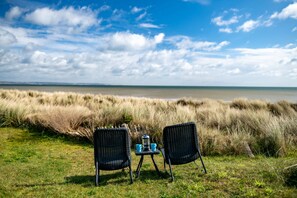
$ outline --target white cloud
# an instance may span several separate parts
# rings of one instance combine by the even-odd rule
[[[101,82],[109,84],[161,84],[216,85],[232,85],[232,84],[249,86],[297,86],[296,76],[297,54],[297,48],[292,47],[264,48],[255,49],[251,48],[245,48],[229,49],[225,51],[203,52],[188,48],[171,49],[171,50],[153,48],[146,48],[146,50],[131,50],[126,46],[119,50],[104,50],[93,47],[93,50],[82,52],[66,53],[58,49],[50,51],[40,50],[31,50],[25,51],[0,49],[0,78],[4,80],[14,79],[18,79],[22,81],[52,81],[75,82]],[[135,36],[135,34],[128,33],[121,38],[140,41],[153,43],[164,42],[162,34],[158,35],[151,39],[141,35]],[[100,37],[94,37],[88,42],[104,41],[109,45],[111,40],[105,40]],[[204,44],[200,43],[200,45],[206,47],[211,44],[205,42]],[[221,45],[226,45],[226,42],[221,42]],[[110,39],[115,35],[109,34]],[[131,44],[132,48],[136,48]]]
[[[182,0],[185,2],[200,3],[198,4],[206,5],[210,4],[211,0]]]
[[[149,23],[143,23],[139,24],[139,27],[146,28],[158,28],[156,29],[161,28],[160,26]]]
[[[287,0],[273,0],[274,2],[279,3],[289,1]]]
[[[292,32],[296,32],[297,31],[297,27],[294,27],[292,30]]]
[[[280,12],[275,12],[272,16],[271,14],[271,19],[275,19],[276,18],[281,19],[285,19],[290,18],[297,19],[297,2],[294,3],[289,5]]]
[[[23,11],[22,9],[16,6],[17,7],[12,7],[7,13],[6,11],[5,17],[6,19],[11,20],[18,18],[22,15]]]
[[[239,68],[235,68],[235,69],[227,71],[228,74],[237,74],[241,73],[240,69]]]
[[[143,10],[143,8],[139,8],[135,6],[135,7],[132,8],[131,11],[133,14],[137,13]]]
[[[147,14],[146,12],[145,12],[141,14],[135,19],[138,21],[144,18]]]
[[[295,68],[291,70],[289,76],[294,79],[297,79],[297,68]]]
[[[189,49],[193,50],[212,51],[217,51],[226,46],[230,44],[231,43],[227,41],[223,41],[219,43],[206,41],[193,41],[188,37],[184,36],[182,37],[174,37],[170,40],[180,49]]]
[[[231,28],[221,28],[220,27],[219,32],[229,33],[232,33],[233,32]]]
[[[154,36],[155,43],[158,43],[156,44],[161,43],[162,43],[163,39],[164,39],[165,35],[164,33],[160,33],[160,34]]]
[[[249,32],[254,29],[258,27],[260,25],[259,21],[251,20],[249,20],[247,21],[237,28],[237,31],[240,31]]]
[[[109,10],[111,7],[107,5],[104,5],[99,8],[99,12],[101,12]]]
[[[296,45],[292,43],[290,43],[286,45],[285,44],[284,48],[294,48]]]
[[[110,19],[111,20],[115,21],[119,21],[123,19],[125,17],[126,13],[124,10],[120,9],[114,9],[112,13],[112,15]]]
[[[17,40],[14,34],[12,34],[12,33],[1,28],[0,29],[0,46],[3,45],[3,46],[5,45],[9,45],[16,42]]]
[[[106,47],[111,50],[126,50],[131,51],[129,50],[135,51],[142,50],[146,50],[155,48],[156,44],[160,43],[163,41],[164,35],[165,34],[161,33],[155,36],[154,39],[149,39],[142,35],[129,33],[127,32],[119,32],[106,36],[104,40],[105,40]]]
[[[272,26],[273,22],[272,19],[268,19],[264,21],[263,21],[261,25],[267,27],[268,27]]]
[[[236,23],[238,23],[238,17],[236,16],[231,17],[229,20],[223,20],[223,17],[221,16],[217,17],[216,17],[212,19],[212,22],[216,24],[218,26],[226,26]]]
[[[270,48],[255,49],[249,48],[241,48],[231,49],[228,41],[217,42],[205,41],[198,41],[186,36],[167,37],[162,33],[150,36],[127,32],[109,33],[95,35],[86,32],[77,34],[67,34],[60,32],[55,32],[52,28],[30,29],[18,27],[8,27],[2,24],[0,31],[0,79],[5,80],[17,79],[21,81],[34,81],[89,82],[101,82],[109,84],[170,84],[207,85],[227,85],[282,86],[297,86],[296,62],[297,52],[296,43]],[[13,43],[13,47],[9,49],[5,46],[1,42]],[[228,33],[228,26],[223,26],[219,29]],[[228,45],[228,50],[223,48]],[[63,26],[59,22],[57,26]]]
[[[44,65],[48,63],[49,63],[50,59],[49,61],[49,58],[45,52],[38,51],[34,51],[30,58],[30,63],[35,64]]]
[[[80,29],[85,29],[92,26],[96,25],[101,22],[96,17],[97,14],[89,9],[85,7],[76,10],[73,7],[63,8],[59,10],[55,10],[45,7],[46,8],[41,8],[37,9],[31,13],[30,13],[25,16],[25,20],[32,23],[39,25],[48,26],[59,26],[76,27]]]

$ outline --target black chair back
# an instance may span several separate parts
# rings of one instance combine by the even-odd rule
[[[130,142],[130,138],[128,132],[126,128],[116,128],[112,129],[96,129],[94,135],[94,151],[95,163],[98,162],[99,169],[104,170],[111,170],[120,169],[128,166],[131,159]]]
[[[185,123],[176,125],[166,126],[163,131],[163,139],[165,154],[165,159],[166,163],[169,163],[168,159],[170,159],[172,165],[182,164],[189,163],[187,162],[195,161],[199,156],[198,154],[199,150],[197,134],[196,127],[195,123],[191,122],[187,123]]]

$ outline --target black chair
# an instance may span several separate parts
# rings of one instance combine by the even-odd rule
[[[131,143],[129,134],[127,129],[125,128],[101,129],[97,128],[94,133],[94,154],[96,173],[95,184],[97,187],[100,179],[99,176],[101,170],[113,170],[122,169],[129,166],[130,176],[130,182],[133,183],[131,164],[131,154],[130,145]]]
[[[203,166],[205,174],[207,172],[200,152],[199,143],[197,136],[196,125],[192,122],[188,123],[178,124],[179,125],[166,126],[163,131],[163,142],[165,148],[161,149],[164,159],[164,169],[166,170],[165,161],[169,165],[172,181],[174,180],[171,165],[175,165],[184,164],[194,161],[199,157]]]

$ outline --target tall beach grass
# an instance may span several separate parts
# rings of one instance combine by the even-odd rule
[[[129,126],[133,142],[139,141],[141,133],[149,133],[155,142],[162,143],[162,130],[167,125],[193,121],[197,124],[202,153],[205,155],[238,155],[245,154],[250,150],[254,154],[264,154],[268,156],[276,156],[285,155],[288,150],[297,149],[297,103],[290,103],[286,101],[281,101],[274,103],[261,100],[249,100],[242,98],[229,102],[208,99],[198,100],[192,99],[166,100],[126,97],[119,97],[107,95],[100,95],[69,93],[60,92],[50,93],[32,91],[0,90],[0,126],[13,126],[17,127],[24,126],[32,126],[72,136],[84,137],[92,141],[92,135],[95,127],[104,127],[119,126],[125,123]]]

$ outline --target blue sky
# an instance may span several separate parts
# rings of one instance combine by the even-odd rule
[[[61,0],[57,1],[35,0],[5,0],[0,2],[0,81],[96,83],[131,85],[181,85],[204,86],[297,86],[297,1],[293,0],[175,0],[166,1],[146,0],[135,0],[131,1],[115,0],[98,1],[90,0]]]

